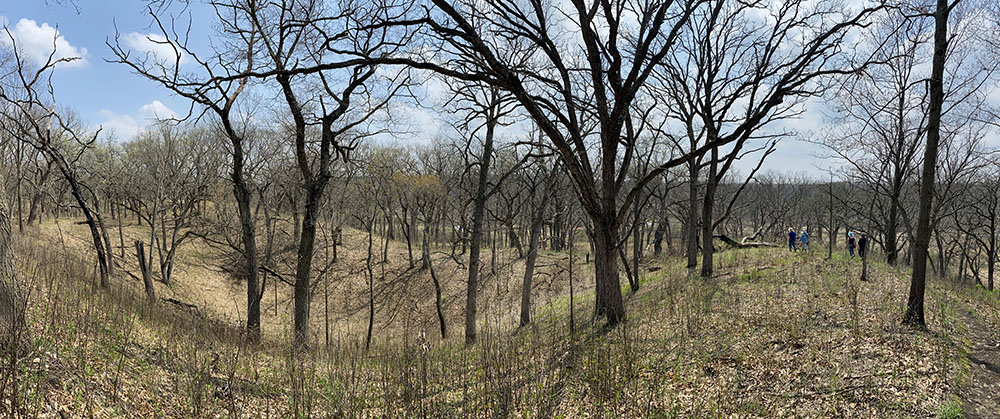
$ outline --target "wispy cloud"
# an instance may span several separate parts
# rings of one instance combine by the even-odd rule
[[[113,137],[119,140],[126,141],[133,139],[144,129],[158,120],[173,118],[178,117],[177,113],[158,100],[155,100],[150,103],[142,106],[135,112],[135,116],[117,113],[103,108],[98,114],[105,120],[100,124],[106,132],[113,135]]]
[[[126,34],[122,37],[123,43],[134,51],[140,52],[156,63],[168,67],[172,67],[179,60],[180,64],[184,64],[188,59],[187,55],[182,52],[176,45],[169,41],[161,34],[149,33],[144,34],[137,32],[131,32]]]

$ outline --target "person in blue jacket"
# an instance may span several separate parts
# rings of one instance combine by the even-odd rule
[[[849,253],[850,257],[853,258],[855,253],[856,243],[855,237],[853,232],[848,232],[847,242],[847,246]]]
[[[800,247],[802,251],[806,251],[808,250],[809,240],[809,235],[807,231],[803,229],[799,235],[799,237]]]
[[[796,244],[796,233],[794,229],[790,227],[788,234],[788,242],[789,250],[795,252],[793,251],[797,251]]]

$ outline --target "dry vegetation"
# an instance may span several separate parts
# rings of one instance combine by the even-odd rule
[[[937,416],[961,411],[956,397],[969,381],[968,338],[962,310],[995,325],[1000,302],[995,296],[933,280],[927,298],[929,332],[916,332],[900,325],[907,274],[876,262],[869,282],[859,282],[859,261],[761,248],[722,252],[715,278],[688,277],[680,259],[668,259],[648,265],[640,291],[626,296],[631,320],[611,331],[588,323],[593,304],[593,272],[581,271],[576,306],[577,332],[570,333],[565,276],[552,275],[549,297],[538,298],[536,322],[528,329],[515,331],[516,314],[487,311],[481,343],[465,347],[458,336],[442,341],[434,337],[433,299],[422,275],[400,276],[398,281],[379,284],[380,304],[379,324],[373,349],[363,351],[362,303],[351,304],[352,294],[363,287],[362,274],[335,281],[336,341],[293,356],[279,323],[290,314],[286,290],[279,294],[279,316],[265,298],[265,343],[246,346],[238,322],[240,287],[213,271],[211,252],[192,247],[179,257],[180,268],[172,291],[158,290],[163,295],[200,306],[196,311],[165,303],[146,305],[140,282],[129,279],[110,293],[94,292],[94,267],[88,264],[79,226],[48,224],[17,241],[18,274],[30,289],[26,353],[5,360],[3,383],[7,411],[25,415],[206,417],[211,416],[285,417],[290,416],[590,416],[603,417],[710,416]],[[487,281],[483,296],[488,301],[517,297],[518,289],[501,284],[499,296]],[[459,323],[460,309],[449,307],[448,322]],[[449,292],[460,292],[460,272],[449,283]],[[555,262],[565,255],[549,254],[546,258]]]

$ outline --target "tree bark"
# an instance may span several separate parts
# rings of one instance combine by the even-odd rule
[[[373,232],[375,219],[374,215],[369,221],[367,231],[368,239],[366,263],[366,268],[368,276],[369,306],[369,314],[365,345],[366,352],[369,349],[372,337],[374,322],[374,291],[373,252]]]
[[[718,181],[717,176],[718,152],[717,147],[711,150],[711,159],[702,210],[702,263],[701,276],[706,278],[711,277],[713,273],[714,241],[713,237],[714,215],[714,200]]]
[[[145,252],[144,245],[141,240],[135,240],[134,244],[141,274],[147,298],[151,302],[156,302],[155,290],[152,277],[151,267],[148,262]]]
[[[26,302],[24,294],[15,276],[13,257],[11,223],[4,203],[0,201],[0,347],[17,349],[17,345],[25,339],[21,334],[25,329],[25,316]],[[4,192],[2,183],[0,183],[0,195]]]
[[[525,264],[525,269],[522,284],[521,306],[520,313],[520,326],[527,326],[530,322],[530,299],[534,272],[539,246],[541,231],[543,226],[545,210],[548,204],[550,194],[546,191],[538,208],[533,212],[531,226],[529,236],[529,246]]]
[[[612,220],[592,216],[593,220],[594,255],[596,288],[595,315],[606,317],[609,327],[616,325],[625,319],[625,314],[621,291],[618,269],[618,252],[619,234],[616,223]]]
[[[947,0],[938,0],[935,15],[934,51],[932,63],[932,73],[929,82],[929,109],[926,140],[920,190],[919,211],[913,253],[913,267],[907,309],[903,319],[904,323],[922,328],[926,327],[924,315],[924,300],[928,250],[931,232],[931,214],[934,191],[936,166],[940,139],[940,128],[943,100],[944,102],[943,81],[948,39],[947,27],[950,9]]]
[[[311,269],[314,252],[315,240],[317,227],[316,223],[319,215],[319,207],[322,196],[323,187],[308,181],[306,189],[306,200],[302,220],[301,235],[297,255],[296,276],[294,288],[294,341],[299,346],[309,345],[309,325],[311,293]]]
[[[689,178],[688,215],[685,230],[686,235],[685,240],[687,247],[687,268],[692,271],[697,267],[698,261],[698,246],[697,239],[698,235],[697,231],[698,225],[698,202],[697,198],[698,192],[698,180],[699,170],[697,161],[693,160],[688,163]]]
[[[496,118],[498,94],[494,89],[491,93],[491,108],[487,111],[486,120],[486,129],[475,198],[474,202],[471,238],[469,245],[470,249],[465,316],[465,341],[467,345],[476,342],[476,323],[478,282],[483,223],[485,209],[487,184],[493,151],[495,129],[498,122]]]
[[[442,293],[441,286],[433,266],[430,256],[430,252],[426,232],[424,233],[423,240],[423,264],[429,269],[431,278],[435,289],[435,306],[440,328],[441,338],[446,340],[447,334],[445,317],[443,313],[442,298]]]
[[[231,178],[233,185],[233,195],[236,200],[241,231],[242,251],[245,265],[244,272],[247,282],[247,330],[248,340],[252,343],[259,342],[261,334],[260,329],[260,302],[263,291],[260,287],[258,268],[258,261],[255,225],[251,208],[251,193],[244,176],[244,153],[242,145],[242,139],[230,124],[227,115],[223,118],[223,124],[232,146],[232,169]]]

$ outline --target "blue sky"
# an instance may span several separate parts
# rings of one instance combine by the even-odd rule
[[[184,113],[188,106],[186,101],[172,96],[163,88],[132,73],[124,65],[104,62],[112,56],[105,42],[114,40],[116,23],[124,44],[139,49],[149,49],[152,44],[145,40],[145,35],[158,30],[150,26],[151,20],[141,1],[106,0],[102,1],[77,0],[78,7],[42,0],[0,1],[0,20],[8,26],[21,47],[27,50],[27,54],[39,57],[51,50],[53,36],[58,32],[57,54],[81,56],[82,60],[57,68],[53,77],[57,97],[61,105],[72,108],[89,124],[116,131],[119,137],[128,137],[150,121],[155,115],[164,116],[173,112]],[[197,31],[199,22],[195,21],[195,33],[201,32],[201,37],[193,37],[196,46],[208,31]]]
[[[114,40],[116,24],[124,45],[138,51],[156,52],[156,46],[145,39],[160,30],[154,26],[143,1],[108,0],[104,1],[76,0],[77,7],[59,4],[58,0],[25,0],[0,2],[0,23],[5,23],[28,53],[45,54],[51,49],[53,36],[58,32],[58,54],[82,56],[81,60],[57,69],[54,78],[57,96],[62,105],[72,108],[90,125],[103,127],[108,132],[114,132],[120,138],[129,138],[156,118],[186,113],[190,102],[170,94],[166,89],[131,72],[126,66],[106,62],[112,55],[105,42]],[[792,138],[785,138],[765,164],[764,171],[800,174],[825,179],[823,168],[835,164],[831,160],[816,157],[824,153],[821,147]],[[188,12],[192,17],[191,45],[195,51],[205,51],[208,46],[214,13],[196,0],[180,19],[184,25],[188,22]],[[824,104],[813,100],[802,119],[784,122],[785,126],[806,137],[812,131],[822,130]],[[428,109],[411,108],[411,117],[420,128],[415,136],[427,137],[435,135],[428,130],[437,130],[441,125],[435,112]],[[746,174],[756,163],[756,157],[736,164],[736,170]]]

